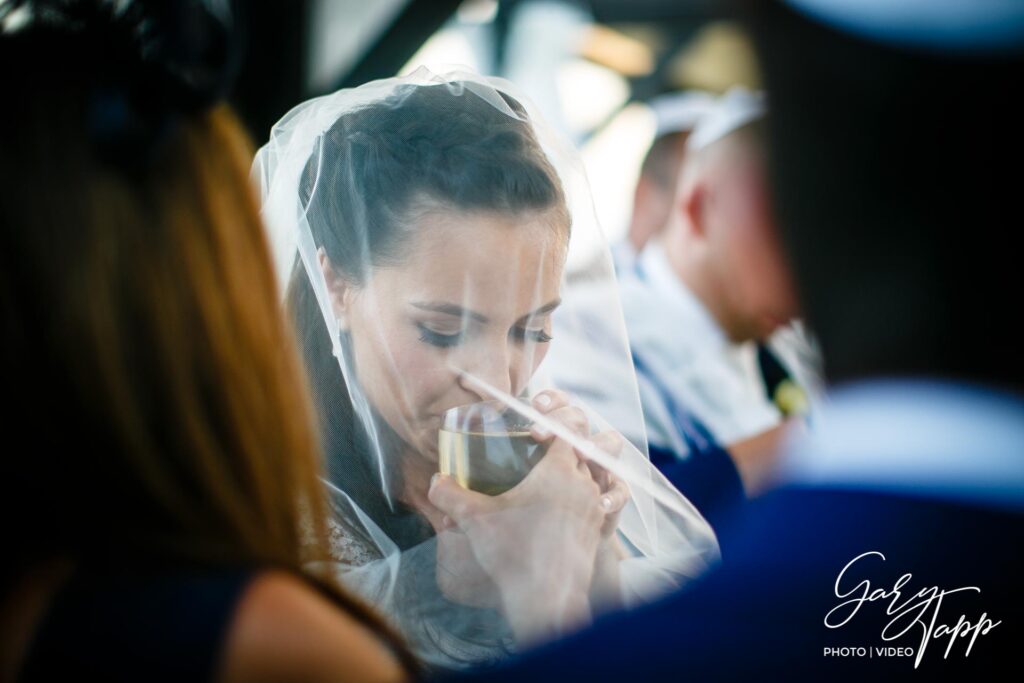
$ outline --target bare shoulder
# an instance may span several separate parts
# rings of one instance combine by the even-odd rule
[[[300,579],[282,571],[270,571],[254,579],[242,597],[225,639],[225,646],[219,679],[225,683],[266,681],[308,683],[323,681],[347,681],[388,682],[405,680],[405,673],[393,656],[372,632]]]

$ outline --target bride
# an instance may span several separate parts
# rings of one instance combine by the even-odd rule
[[[296,326],[319,414],[327,484],[333,499],[334,568],[340,579],[391,618],[426,664],[451,669],[495,661],[528,643],[550,638],[588,621],[596,611],[629,605],[695,577],[717,558],[717,542],[705,521],[649,464],[642,445],[629,444],[611,424],[550,382],[550,363],[571,363],[594,344],[620,350],[618,368],[607,367],[607,391],[641,419],[625,336],[607,339],[608,325],[587,324],[595,316],[621,320],[609,259],[574,259],[575,248],[603,249],[578,167],[506,82],[460,73],[439,77],[422,70],[410,77],[379,81],[300,104],[277,124],[254,166],[287,290],[286,304]],[[498,398],[503,410],[532,417],[529,435],[544,455],[520,483],[500,495],[452,495],[457,482],[439,472],[438,438],[447,410]],[[576,260],[588,263],[589,273],[574,273],[571,286],[566,275]]]

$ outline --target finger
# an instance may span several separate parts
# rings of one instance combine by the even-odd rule
[[[544,455],[530,474],[537,473],[537,476],[547,476],[543,473],[552,468],[566,468],[586,470],[586,465],[578,457],[573,446],[563,439],[559,438],[549,439],[550,443],[545,448]]]
[[[589,436],[589,421],[582,410],[573,406],[564,406],[551,412],[546,416],[550,419],[558,422],[580,436]],[[531,434],[536,441],[545,442],[551,439],[553,435],[552,431],[540,423],[535,423],[531,430]]]
[[[618,432],[611,430],[606,430],[595,435],[590,439],[591,443],[605,454],[613,458],[619,458],[625,440]],[[587,462],[590,467],[593,478],[600,486],[603,491],[609,484],[609,474],[606,469],[589,459],[586,454],[577,449],[576,453],[578,457]]]
[[[436,473],[432,478],[428,494],[428,498],[432,504],[448,517],[457,525],[461,526],[465,520],[487,508],[489,501],[487,496],[466,489],[461,486],[450,476]]]
[[[462,531],[457,524],[448,514],[443,515],[441,520],[441,524],[443,531],[454,533],[462,533]]]
[[[569,396],[564,392],[556,390],[546,390],[538,393],[533,399],[532,402],[533,407],[541,413],[546,414],[552,411],[570,405]]]
[[[581,462],[584,462],[589,471],[591,477],[598,485],[602,492],[610,488],[612,475],[604,468],[592,461],[586,460],[581,456]],[[578,457],[581,454],[577,453]]]
[[[602,493],[600,500],[600,506],[606,515],[618,514],[623,509],[630,499],[630,492],[628,486],[621,480],[612,476],[609,488]]]
[[[611,457],[618,458],[621,453],[624,443],[624,438],[617,432],[613,430],[606,430],[595,435],[591,438],[591,442],[600,450]]]

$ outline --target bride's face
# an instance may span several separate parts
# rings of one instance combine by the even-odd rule
[[[359,385],[374,408],[400,438],[425,457],[436,460],[438,432],[444,412],[451,407],[493,398],[474,389],[461,373],[469,373],[512,395],[520,394],[546,354],[552,336],[551,314],[559,302],[559,288],[565,257],[567,227],[553,225],[553,214],[541,213],[513,216],[500,213],[443,211],[420,216],[399,265],[376,268],[362,287],[343,287],[323,260],[334,307],[342,328],[350,332],[352,358]]]

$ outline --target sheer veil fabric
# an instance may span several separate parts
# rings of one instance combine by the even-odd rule
[[[460,71],[436,75],[422,68],[410,76],[382,80],[301,103],[277,123],[253,166],[288,313],[296,326],[318,412],[325,460],[325,483],[332,496],[333,572],[393,621],[427,665],[449,669],[485,664],[572,626],[573,589],[584,587],[587,613],[628,608],[697,577],[719,558],[716,538],[704,518],[649,464],[644,443],[630,443],[617,434],[642,432],[642,415],[608,247],[600,231],[580,162],[509,82]],[[447,410],[484,401],[530,423],[528,441],[540,458],[522,481],[503,493],[471,493],[473,503],[442,510],[432,496],[432,477],[439,469],[439,433]],[[599,361],[587,390],[605,395],[576,396],[557,386],[558,366]],[[616,406],[610,415],[597,415],[587,403]]]

